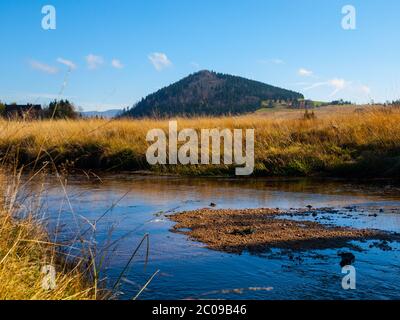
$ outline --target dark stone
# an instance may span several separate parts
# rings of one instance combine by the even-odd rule
[[[255,233],[255,230],[251,228],[246,228],[248,229],[240,230],[235,230],[232,232],[230,233],[233,235],[239,235],[243,236],[250,235]]]
[[[348,265],[352,265],[355,261],[355,255],[349,252],[344,252],[346,253],[338,253],[338,257],[339,255],[341,258],[340,266],[343,267]]]

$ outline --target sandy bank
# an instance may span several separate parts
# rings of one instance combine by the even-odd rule
[[[282,218],[285,212],[273,209],[262,209],[222,210],[203,209],[183,212],[168,217],[177,224],[173,227],[173,231],[188,235],[191,239],[204,243],[211,249],[233,253],[241,253],[246,250],[255,253],[260,253],[272,248],[277,248],[297,250],[338,248],[351,246],[350,241],[355,240],[369,240],[373,239],[390,241],[395,240],[400,240],[400,236],[396,234],[391,234],[377,230],[363,229],[325,225],[316,222],[306,221],[295,221]]]

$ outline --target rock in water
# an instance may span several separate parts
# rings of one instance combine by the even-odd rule
[[[340,266],[343,267],[348,265],[352,265],[355,261],[355,256],[351,253],[338,253],[338,256],[342,257],[341,258]]]

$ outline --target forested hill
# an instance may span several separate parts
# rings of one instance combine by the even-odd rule
[[[260,108],[262,101],[271,100],[294,100],[303,98],[302,94],[265,84],[261,82],[251,80],[241,77],[207,71],[200,71],[189,76],[142,99],[139,103],[123,114],[123,116],[138,117],[166,117],[182,115],[186,116],[239,114],[253,112]]]

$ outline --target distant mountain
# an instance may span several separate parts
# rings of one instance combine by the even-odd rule
[[[182,115],[186,116],[205,115],[215,115],[238,114],[253,112],[260,108],[263,101],[270,100],[294,100],[304,98],[302,94],[272,86],[264,83],[236,76],[212,72],[205,70],[193,74],[142,99],[137,105],[125,112],[122,116],[135,117],[165,117]]]
[[[87,118],[101,117],[104,118],[113,118],[121,114],[122,112],[122,110],[118,109],[111,109],[113,110],[101,111],[90,111],[80,112],[81,116]]]

